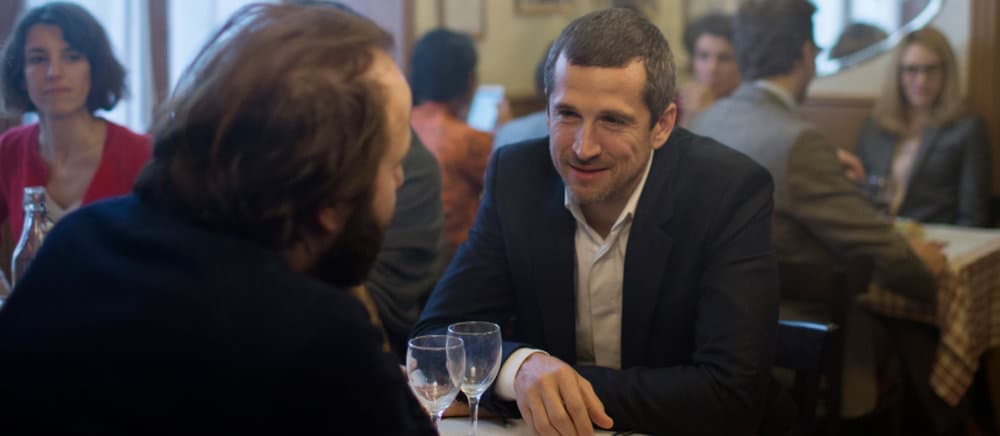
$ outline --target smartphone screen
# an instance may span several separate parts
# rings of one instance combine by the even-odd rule
[[[502,85],[492,84],[485,84],[478,87],[471,103],[467,118],[467,123],[472,127],[480,131],[491,132],[494,130],[498,116],[498,106],[503,99],[505,90]]]

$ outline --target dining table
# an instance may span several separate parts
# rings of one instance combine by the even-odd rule
[[[507,420],[505,423],[495,419],[480,419],[479,424],[479,436],[532,436],[535,434],[525,421],[519,419]],[[471,434],[471,424],[468,417],[452,417],[441,420],[438,428],[440,436],[467,436]],[[619,435],[640,435],[643,433],[625,432],[617,432],[595,429],[595,435],[606,435],[610,436]]]
[[[981,363],[993,350],[1000,349],[1000,229],[987,229],[931,224],[923,224],[920,238],[944,243],[943,251],[948,260],[948,268],[939,283],[936,305],[917,302],[885,289],[875,287],[859,298],[868,308],[886,317],[916,321],[936,326],[940,332],[940,338],[933,360],[931,373],[928,382],[935,393],[949,405],[956,406],[967,392]],[[1000,364],[989,364],[995,371],[1000,370]],[[1000,374],[995,374],[990,378],[999,378]],[[996,397],[1000,392],[990,392]]]

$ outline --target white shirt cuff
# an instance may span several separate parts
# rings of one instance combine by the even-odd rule
[[[517,373],[524,361],[531,355],[537,353],[549,354],[544,351],[538,349],[528,348],[520,348],[512,353],[504,363],[498,375],[494,391],[499,398],[506,401],[512,401],[516,399],[516,394],[514,385]]]

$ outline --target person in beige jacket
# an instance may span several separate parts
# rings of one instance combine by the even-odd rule
[[[835,263],[857,257],[868,257],[874,262],[874,283],[915,300],[933,303],[936,298],[938,276],[943,273],[947,263],[940,246],[929,242],[909,241],[879,216],[847,175],[836,148],[808,121],[793,110],[804,98],[815,71],[814,59],[819,50],[813,42],[811,17],[816,9],[805,0],[772,0],[746,4],[737,15],[735,37],[737,58],[745,81],[731,96],[716,103],[693,121],[692,131],[715,139],[751,157],[770,171],[775,182],[774,241],[779,259]],[[874,410],[877,399],[876,369],[873,333],[883,326],[895,332],[890,320],[876,319],[858,306],[849,312],[846,330],[842,416],[857,417]],[[783,303],[783,317],[808,318],[814,315],[806,308]],[[924,337],[920,344],[936,344],[936,332],[921,330],[903,335]],[[925,377],[914,389],[923,390],[928,402],[934,401]],[[931,353],[916,359],[930,359]]]

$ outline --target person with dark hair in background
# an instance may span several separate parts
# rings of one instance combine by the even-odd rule
[[[22,204],[24,187],[45,186],[48,218],[56,222],[69,211],[104,198],[126,194],[151,153],[150,138],[94,115],[97,110],[111,110],[125,94],[125,70],[115,57],[104,29],[89,12],[76,4],[56,2],[29,9],[18,21],[0,56],[0,106],[5,113],[36,112],[39,123],[13,128],[0,135],[0,223],[5,223],[11,237],[18,238],[23,224]],[[9,259],[9,253],[1,253],[0,259]]]
[[[444,331],[451,322],[474,319],[506,325],[501,368],[493,389],[486,392],[482,405],[521,415],[538,434],[593,434],[593,426],[660,434],[752,434],[758,430],[766,409],[777,327],[778,277],[771,239],[772,185],[767,171],[750,159],[714,141],[676,127],[674,56],[657,26],[628,9],[610,8],[582,16],[565,27],[548,54],[545,71],[550,136],[497,149],[490,163],[482,205],[473,228],[428,301],[413,334]]]
[[[396,204],[393,215],[374,265],[364,285],[365,290],[355,289],[351,290],[374,312],[373,321],[383,329],[389,344],[400,363],[404,361],[410,330],[417,319],[424,304],[445,266],[444,217],[441,202],[441,175],[436,159],[411,131],[411,146],[402,163],[405,179],[396,192]],[[292,3],[303,5],[325,5],[368,19],[341,2],[328,0],[296,0]]]
[[[548,135],[548,128],[545,109],[510,120],[498,128],[495,135],[493,144],[494,150],[502,146],[530,139],[540,138]],[[549,44],[535,68],[534,78],[536,95],[541,99],[545,99],[545,87],[544,78],[545,64],[551,44]]]
[[[448,243],[447,256],[449,260],[461,243],[465,241],[476,215],[483,186],[483,179],[492,148],[493,139],[491,134],[474,129],[464,121],[478,83],[476,72],[478,58],[474,43],[468,35],[444,29],[435,29],[422,36],[414,46],[409,76],[414,105],[411,123],[417,135],[438,160],[442,175],[442,199],[445,217],[445,231]]]
[[[413,396],[394,358],[382,350],[382,339],[364,307],[346,290],[365,281],[393,212],[396,190],[404,179],[401,164],[410,146],[410,93],[404,77],[390,57],[391,36],[368,20],[325,6],[255,4],[237,11],[202,51],[155,122],[155,156],[137,180],[133,195],[85,207],[59,222],[0,313],[0,361],[9,377],[0,377],[0,420],[11,429],[30,424],[33,430],[91,434],[179,434],[192,431],[227,432],[435,434],[428,416]]]
[[[778,256],[783,260],[834,263],[857,257],[872,258],[874,265],[874,275],[880,285],[918,301],[932,303],[936,300],[937,281],[948,265],[939,245],[928,242],[909,241],[881,219],[856,186],[845,174],[836,149],[813,125],[794,110],[805,98],[808,87],[815,74],[815,57],[819,51],[814,42],[812,16],[816,8],[807,0],[761,0],[745,3],[737,13],[734,39],[739,65],[746,82],[729,97],[716,103],[695,120],[692,129],[722,142],[748,155],[769,169],[775,181],[774,241]],[[848,316],[844,365],[842,416],[858,417],[875,409],[877,396],[875,353],[872,336],[877,326],[874,319],[860,307],[853,307]],[[813,312],[806,308],[788,305],[783,302],[783,315],[809,318]]]
[[[992,176],[992,156],[985,122],[980,116],[969,112],[961,93],[955,56],[945,36],[931,26],[909,34],[899,44],[882,93],[876,101],[872,116],[865,121],[859,136],[857,153],[869,174],[886,178],[896,188],[890,203],[890,213],[923,222],[940,223],[967,226],[988,226]]]
[[[441,200],[441,174],[436,159],[421,142],[417,136],[412,134],[410,150],[402,162],[405,178],[396,194],[397,200],[394,213],[372,270],[364,285],[370,294],[376,307],[379,318],[395,355],[400,362],[404,361],[410,332],[446,264],[446,242],[444,238],[444,217]]]
[[[685,126],[702,111],[716,101],[731,94],[739,85],[742,79],[735,58],[733,43],[733,31],[732,16],[720,13],[712,13],[699,18],[692,22],[685,30],[683,38],[684,46],[691,59],[691,64],[694,80],[680,89],[678,103],[682,114],[680,124]]]

